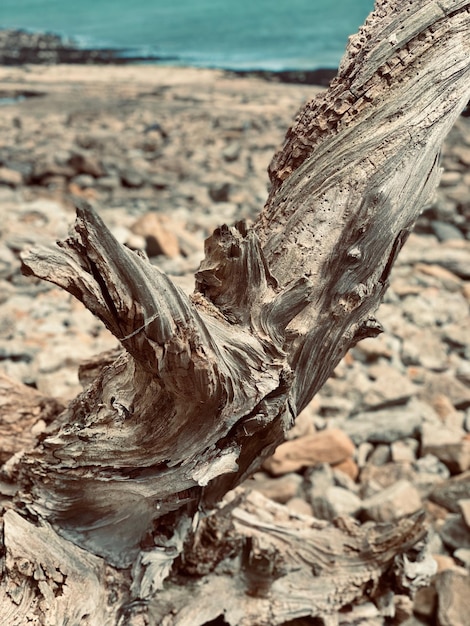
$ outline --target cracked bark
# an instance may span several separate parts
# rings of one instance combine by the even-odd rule
[[[321,617],[328,624],[338,623],[338,610],[372,599],[389,615],[391,593],[410,595],[433,570],[422,545],[426,528],[421,515],[393,525],[358,525],[344,518],[329,526],[309,518],[296,518],[253,493],[231,492],[281,443],[297,415],[327,379],[345,352],[361,338],[378,335],[382,328],[373,315],[387,287],[388,274],[410,230],[438,182],[440,145],[470,95],[470,1],[411,2],[379,0],[373,13],[350,43],[332,87],[302,109],[270,167],[271,194],[255,225],[220,226],[207,241],[205,258],[196,276],[196,292],[189,298],[147,260],[119,245],[90,206],[80,204],[70,237],[56,246],[35,248],[23,254],[24,271],[59,285],[83,302],[118,337],[123,349],[82,370],[89,385],[44,431],[35,443],[10,459],[3,467],[4,492],[10,500],[4,513],[1,610],[11,623],[134,624],[145,617],[151,623],[197,626],[222,616],[228,624],[278,624],[306,615]]]

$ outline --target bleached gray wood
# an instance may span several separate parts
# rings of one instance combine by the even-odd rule
[[[359,528],[346,520],[326,529],[309,519],[296,520],[249,498],[216,509],[225,494],[250,475],[284,438],[295,417],[327,379],[345,352],[361,338],[377,335],[382,329],[373,314],[387,287],[390,269],[417,217],[439,180],[439,146],[470,95],[470,2],[380,0],[358,35],[352,37],[337,77],[328,91],[301,110],[270,170],[273,190],[255,225],[220,226],[206,243],[206,256],[196,276],[196,291],[190,299],[145,259],[119,245],[91,207],[80,203],[70,238],[56,246],[35,248],[22,255],[25,271],[58,284],[83,302],[117,337],[124,349],[88,371],[100,373],[41,435],[35,448],[15,457],[4,468],[3,479],[16,494],[4,519],[4,556],[0,605],[13,624],[39,623],[138,624],[138,613],[164,625],[202,624],[224,613],[228,624],[275,624],[304,615],[320,615],[333,624],[337,610],[351,602],[388,598],[390,580],[407,595],[433,568],[414,575],[410,549],[424,538],[423,519],[404,520],[399,525]],[[33,549],[23,546],[27,535],[34,537]],[[331,591],[326,596],[316,592],[323,584]],[[382,602],[382,615],[391,610],[388,602]],[[101,605],[94,613],[88,604]]]

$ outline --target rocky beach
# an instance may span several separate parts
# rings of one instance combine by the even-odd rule
[[[83,197],[92,203],[120,242],[145,253],[189,293],[193,288],[193,276],[203,256],[204,241],[218,225],[256,217],[267,196],[267,166],[299,107],[322,87],[276,81],[213,70],[146,65],[2,65],[0,73],[0,372],[64,403],[81,391],[77,368],[98,352],[116,348],[116,340],[79,302],[53,286],[22,275],[19,253],[28,246],[65,237],[74,217],[74,197]],[[396,619],[389,624],[466,626],[470,609],[470,174],[470,117],[461,116],[449,136],[442,155],[443,178],[432,204],[426,208],[393,268],[389,290],[377,316],[386,331],[376,339],[366,339],[349,352],[316,398],[298,418],[290,438],[247,484],[299,513],[329,520],[339,515],[350,515],[361,521],[391,521],[424,508],[429,519],[432,550],[438,568],[432,584],[418,593],[414,604],[389,607]],[[385,623],[372,602],[340,617],[340,624],[378,626]],[[36,434],[45,424],[33,425]]]

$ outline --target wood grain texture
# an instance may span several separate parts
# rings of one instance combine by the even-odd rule
[[[230,625],[276,624],[305,615],[320,616],[331,625],[339,608],[373,597],[384,598],[393,591],[409,595],[433,570],[425,556],[423,572],[409,559],[425,534],[422,518],[406,519],[392,528],[375,524],[357,528],[349,519],[327,527],[309,518],[295,519],[254,496],[219,505],[226,494],[254,472],[284,439],[295,418],[330,375],[346,351],[359,340],[382,332],[374,313],[386,289],[390,270],[420,211],[439,180],[439,150],[450,127],[470,97],[470,2],[381,0],[358,34],[352,37],[338,74],[328,91],[302,109],[271,166],[272,191],[254,227],[242,223],[218,228],[206,243],[206,255],[197,274],[195,293],[189,298],[146,259],[118,244],[93,208],[81,202],[69,238],[55,246],[34,248],[23,254],[24,271],[61,286],[83,302],[121,342],[122,351],[105,357],[94,381],[41,434],[35,447],[5,466],[2,477],[16,494],[5,517],[2,596],[14,624],[26,623],[41,608],[43,623],[116,624],[138,624],[140,617],[169,625],[202,624],[223,614]],[[105,612],[78,614],[71,596],[55,589],[64,576],[79,596],[107,606]],[[21,535],[32,533],[37,547],[25,555]],[[112,603],[106,591],[108,577],[119,589]],[[66,564],[53,571],[49,553]],[[25,557],[28,566],[21,570],[16,559]],[[20,575],[14,590],[10,582]]]

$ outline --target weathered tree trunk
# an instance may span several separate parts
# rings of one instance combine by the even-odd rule
[[[359,525],[341,518],[332,525],[292,515],[258,495],[236,489],[284,439],[295,418],[324,383],[347,350],[361,339],[382,332],[373,315],[386,289],[391,267],[414,223],[438,182],[440,145],[470,96],[470,0],[379,1],[358,35],[352,37],[338,74],[328,91],[302,109],[270,168],[272,188],[267,204],[252,228],[243,223],[218,228],[206,243],[206,256],[196,276],[196,292],[189,298],[147,260],[118,244],[92,208],[80,203],[71,237],[54,247],[32,249],[23,255],[25,271],[61,286],[83,302],[118,338],[124,350],[98,359],[82,373],[89,385],[42,433],[35,445],[12,457],[3,468],[4,491],[11,500],[4,515],[4,551],[0,611],[6,624],[154,624],[198,626],[223,615],[226,624],[276,625],[306,615],[322,617],[326,623],[337,623],[338,609],[374,598],[389,615],[391,592],[408,595],[433,568],[420,548],[426,532],[422,515],[391,525]]]

